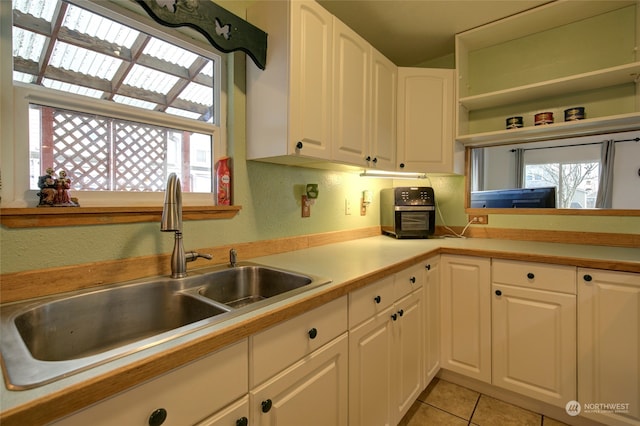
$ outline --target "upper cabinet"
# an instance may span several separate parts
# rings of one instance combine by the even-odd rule
[[[456,35],[456,61],[458,74],[456,139],[466,145],[496,144],[529,141],[635,129],[640,128],[640,92],[637,87],[640,70],[637,49],[640,33],[636,31],[638,7],[636,1],[617,1],[581,2],[561,0]],[[585,107],[586,119],[564,122],[564,110],[573,107]],[[534,126],[534,115],[541,112],[553,112],[554,124]],[[506,131],[506,118],[523,116],[524,127]]]
[[[397,67],[372,47],[369,43],[314,1],[260,1],[248,8],[247,15],[249,21],[269,34],[269,44],[266,70],[261,70],[251,63],[247,62],[247,158],[289,164],[338,163],[365,168],[392,169],[395,165],[396,141],[396,101]]]
[[[399,68],[398,72],[397,155],[397,170],[412,172],[453,173],[462,174],[464,165],[464,149],[454,141],[454,70],[444,69],[410,68]]]
[[[247,20],[267,32],[269,44],[266,69],[262,71],[251,62],[247,61],[247,159],[268,159],[280,163],[329,160],[331,155],[332,105],[333,16],[314,1],[261,1],[253,4],[247,11]]]

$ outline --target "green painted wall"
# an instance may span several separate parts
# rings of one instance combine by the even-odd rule
[[[336,172],[245,161],[245,90],[244,75],[245,59],[243,54],[229,55],[229,151],[234,160],[235,203],[244,207],[234,219],[218,220],[188,221],[184,224],[185,248],[190,249],[308,234],[375,226],[379,224],[379,190],[385,187],[411,185],[429,185],[424,181],[391,181],[379,179],[360,178],[356,173]],[[159,223],[22,229],[0,228],[0,272],[5,273],[165,253],[170,253],[173,243],[173,235],[159,232]],[[623,233],[640,233],[640,217],[548,216],[491,215],[489,226],[495,227]],[[431,180],[442,215],[447,225],[464,226],[467,220],[464,210],[464,177],[434,177]],[[319,183],[320,195],[312,209],[311,218],[301,218],[300,196],[306,183]],[[367,216],[360,216],[358,206],[361,190],[371,190],[375,198]],[[244,16],[244,2],[228,0],[218,3],[239,15]],[[352,201],[352,216],[344,215],[345,197]],[[439,216],[436,223],[443,224]]]

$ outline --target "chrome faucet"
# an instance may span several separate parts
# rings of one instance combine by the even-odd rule
[[[236,267],[237,265],[237,253],[236,249],[231,248],[229,252],[229,263],[231,267]]]
[[[171,278],[184,278],[187,274],[186,269],[186,263],[193,261],[200,257],[212,260],[211,254],[202,254],[192,251],[185,253],[183,245],[182,230],[182,194],[180,180],[175,173],[171,173],[168,178],[165,193],[161,223],[161,232],[175,232],[174,246],[171,259]]]

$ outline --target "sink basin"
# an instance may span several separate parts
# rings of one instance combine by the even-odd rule
[[[163,277],[126,283],[50,297],[2,305],[0,312],[0,348],[7,387],[15,390],[32,388],[193,332],[330,282],[330,280],[243,262],[236,267],[220,266],[193,271],[186,278],[174,279]]]
[[[59,361],[85,357],[190,324],[228,311],[187,296],[170,292],[159,285],[125,287],[114,291],[108,290],[86,294],[42,304],[16,316],[15,325],[22,339],[34,358],[43,361]]]
[[[291,291],[303,288],[311,284],[313,280],[308,276],[257,265],[245,265],[198,277],[194,277],[191,284],[197,286],[197,294],[236,309],[286,293],[292,295]]]

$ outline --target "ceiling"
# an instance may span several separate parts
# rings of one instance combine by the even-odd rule
[[[398,66],[416,66],[424,62],[454,53],[454,34],[464,31],[549,2],[548,0],[316,0],[325,8],[355,31]]]

